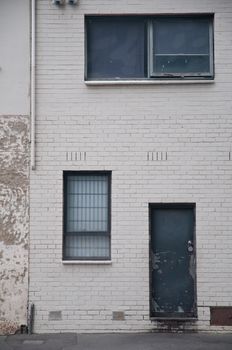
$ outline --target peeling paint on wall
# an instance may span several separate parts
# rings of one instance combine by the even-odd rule
[[[0,179],[0,204],[1,208],[0,215],[0,334],[5,334],[14,333],[21,325],[26,323],[26,318],[28,279],[28,248],[29,214],[28,192],[29,180],[29,118],[25,116],[0,116],[0,162],[1,166]]]

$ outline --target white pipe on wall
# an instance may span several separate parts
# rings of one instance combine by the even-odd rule
[[[35,138],[35,111],[36,113],[35,106],[35,39],[36,31],[35,6],[35,1],[37,0],[31,0],[31,169],[35,171],[35,155],[36,151]]]

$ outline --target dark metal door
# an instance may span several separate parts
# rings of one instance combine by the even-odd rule
[[[176,318],[187,318],[196,317],[196,304],[195,281],[195,241],[194,237],[195,225],[195,206],[190,204],[186,205],[151,205],[150,209],[151,239],[150,255],[151,295],[151,316],[155,317]]]

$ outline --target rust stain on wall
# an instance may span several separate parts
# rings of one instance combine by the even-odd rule
[[[29,221],[29,204],[28,199],[29,177],[29,118],[26,116],[0,116],[0,162],[1,166],[0,179],[0,204],[1,208],[0,215],[0,334],[4,334],[15,333],[19,326],[26,323],[27,292],[28,268],[28,243]]]

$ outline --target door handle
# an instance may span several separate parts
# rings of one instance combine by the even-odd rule
[[[192,253],[194,249],[194,246],[192,241],[190,240],[189,240],[187,245],[189,246],[187,246],[188,252]]]

